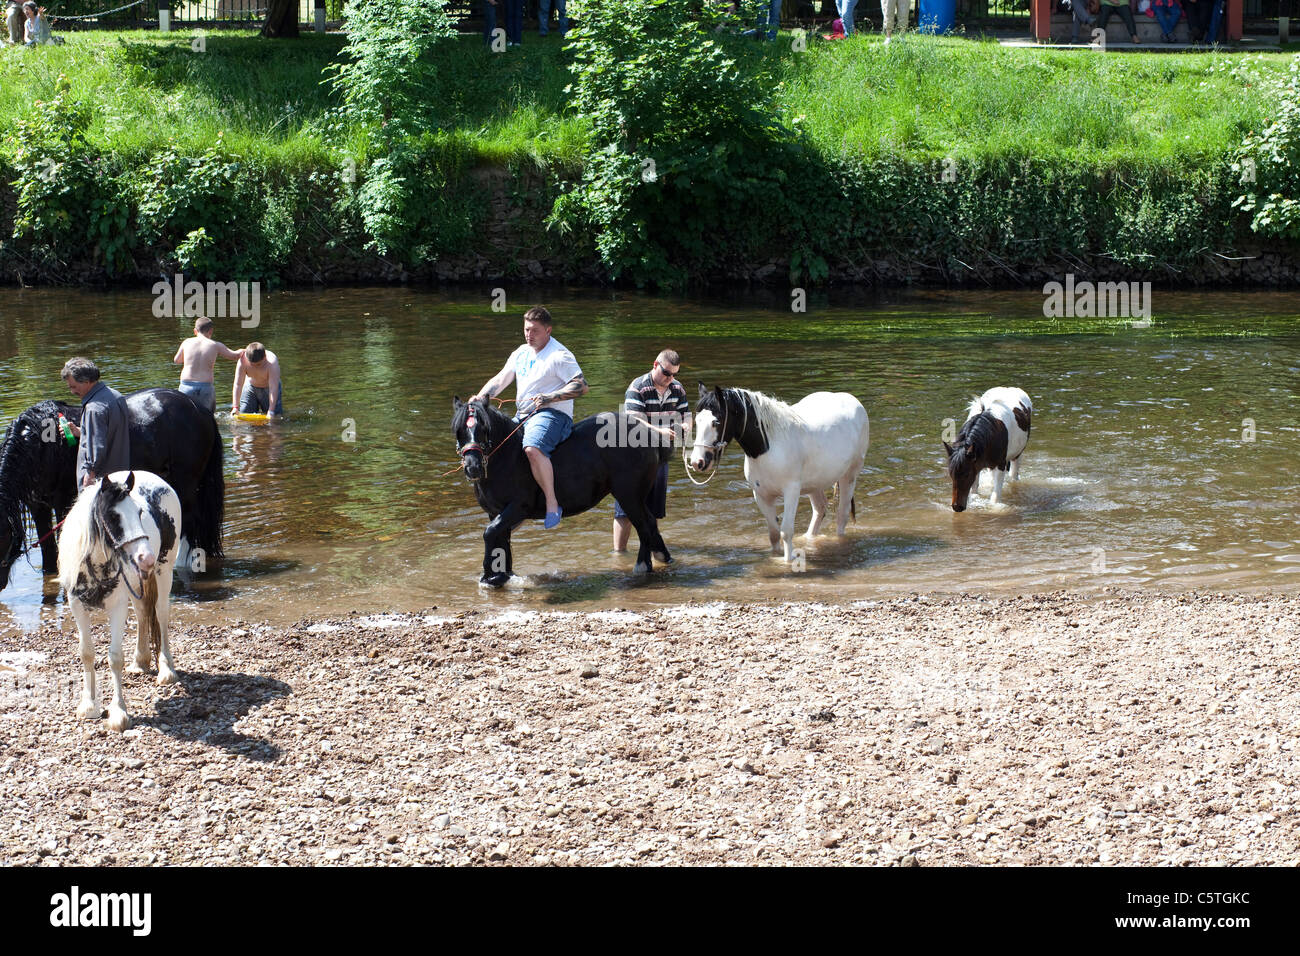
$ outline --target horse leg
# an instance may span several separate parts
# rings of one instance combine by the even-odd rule
[[[857,477],[860,466],[854,468],[847,474],[841,477],[837,485],[837,502],[836,533],[840,536],[845,535],[848,523],[853,507],[853,500]]]
[[[638,552],[634,569],[635,573],[650,573],[653,569],[652,546],[663,541],[658,534],[654,519],[649,513],[642,496],[634,496],[635,501],[632,507],[623,507],[638,536]]]
[[[753,494],[756,505],[765,519],[768,526],[771,553],[776,553],[780,548],[780,532],[776,516],[776,508],[775,501],[762,498],[756,489]]]
[[[125,632],[127,613],[127,602],[123,599],[116,602],[110,602],[109,617],[111,641],[109,652],[109,660],[113,683],[113,698],[108,707],[108,729],[119,732],[126,730],[130,725],[130,719],[126,711],[122,679],[124,654],[122,644]]]
[[[1019,455],[1017,458],[1011,462],[1009,475],[1010,481],[1018,481],[1019,471]]]
[[[90,718],[99,719],[102,715],[102,709],[97,700],[94,668],[95,658],[89,616],[86,609],[79,599],[72,597],[68,601],[78,629],[80,642],[80,653],[83,669],[83,688],[80,704],[75,715],[80,719]]]
[[[57,544],[56,535],[51,533],[55,523],[52,511],[43,506],[32,509],[32,514],[41,552],[43,574],[49,576],[57,573]]]
[[[173,684],[177,678],[170,652],[168,631],[169,623],[169,602],[173,573],[173,569],[169,566],[166,570],[157,574],[157,591],[154,612],[159,634],[159,652],[157,685]]]
[[[812,517],[806,534],[807,538],[814,538],[819,532],[820,526],[828,509],[827,497],[824,490],[818,489],[810,492],[809,496],[812,506]]]
[[[802,487],[796,482],[783,487],[784,511],[782,518],[781,529],[783,539],[784,560],[789,564],[793,558],[793,540],[796,514]]]
[[[485,549],[483,567],[480,583],[493,587],[503,587],[513,574],[510,538],[512,527],[511,519],[512,509],[508,507],[489,523],[484,532]]]
[[[142,589],[142,597],[138,600],[132,596],[131,601],[136,613],[137,628],[135,653],[131,664],[126,666],[126,672],[130,674],[142,674],[150,667],[152,660],[150,649],[150,618],[149,595],[147,591]]]
[[[991,505],[1000,503],[1000,497],[1006,473],[1001,467],[993,469],[993,490],[989,500]]]

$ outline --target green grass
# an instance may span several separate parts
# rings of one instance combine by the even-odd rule
[[[912,37],[889,46],[866,36],[834,44],[813,43],[801,54],[784,42],[754,46],[755,55],[778,58],[779,102],[825,153],[912,159],[1030,157],[1095,166],[1175,166],[1222,155],[1264,118],[1268,106],[1249,83],[1250,72],[1281,71],[1289,54],[1231,55],[1116,54],[1007,48],[971,39]],[[66,33],[66,47],[0,51],[0,129],[6,128],[35,100],[52,96],[57,75],[66,73],[76,96],[95,105],[97,117],[90,139],[128,160],[153,154],[166,145],[201,152],[221,133],[229,149],[292,168],[335,163],[338,150],[364,157],[368,131],[337,126],[336,100],[321,80],[323,68],[341,54],[342,36],[308,34],[294,41],[269,41],[247,34],[208,33],[205,53],[192,52],[188,33],[98,32]],[[523,49],[493,56],[474,35],[461,37],[440,51],[439,82],[428,93],[430,126],[450,146],[483,166],[519,163],[576,168],[582,163],[586,126],[565,112],[568,73],[558,36],[542,40],[530,35]]]
[[[1183,160],[1203,160],[1219,156],[1240,142],[1244,129],[1259,125],[1268,109],[1263,97],[1254,95],[1245,76],[1252,72],[1282,72],[1287,58],[1281,54],[1246,57],[1204,54],[1098,54],[1093,52],[1005,48],[991,42],[915,36],[886,46],[876,37],[813,46],[802,56],[784,56],[787,70],[779,101],[797,117],[821,151],[870,157],[895,156],[911,158],[1035,158],[1094,166],[1174,165]]]

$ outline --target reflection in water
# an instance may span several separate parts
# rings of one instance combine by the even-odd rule
[[[1288,587],[1300,571],[1300,542],[1293,516],[1300,471],[1296,386],[1300,345],[1290,296],[1157,294],[1152,328],[1132,330],[1126,322],[1046,320],[1038,294],[932,292],[867,301],[848,292],[823,296],[807,314],[792,315],[780,294],[735,303],[549,291],[540,294],[557,318],[556,335],[575,353],[593,390],[577,403],[580,416],[617,407],[627,386],[665,345],[681,351],[688,390],[698,381],[757,388],[791,402],[818,389],[851,391],[871,415],[872,442],[857,490],[857,520],[846,539],[795,540],[806,552],[806,572],[796,574],[768,553],[766,530],[742,477],[743,455],[730,448],[715,482],[695,488],[674,457],[664,534],[677,562],[648,578],[633,577],[631,556],[609,553],[610,502],[566,520],[556,533],[527,522],[514,535],[515,564],[528,586],[497,593],[478,589],[484,516],[459,472],[448,426],[452,395],[467,396],[492,374],[520,339],[520,317],[488,312],[487,297],[382,288],[268,296],[261,335],[285,365],[287,418],[260,428],[220,419],[226,442],[226,563],[215,573],[197,575],[174,595],[182,618],[219,614],[281,622],[357,609],[422,609],[431,606],[646,606],[690,600],[848,600],[915,591],[1004,591],[1104,585],[1235,588]],[[185,320],[153,319],[149,291],[105,295],[16,289],[0,322],[0,425],[35,400],[62,394],[57,372],[68,354],[91,354],[121,390],[174,382],[170,356],[190,330]],[[966,514],[951,513],[941,445],[944,419],[961,419],[969,398],[994,384],[1015,384],[1032,395],[1037,413],[1019,484],[1008,484],[1003,507],[976,496]],[[0,629],[27,628],[62,615],[51,583],[22,561],[0,599]],[[231,322],[216,333],[239,340]],[[810,517],[805,498],[797,527]]]

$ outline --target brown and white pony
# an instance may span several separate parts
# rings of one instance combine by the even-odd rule
[[[943,443],[948,459],[947,471],[952,483],[952,510],[959,513],[966,509],[970,492],[977,485],[980,472],[992,468],[994,483],[990,504],[998,504],[1008,468],[1013,481],[1018,479],[1020,457],[1026,446],[1031,428],[1032,404],[1028,395],[1021,389],[1010,387],[994,387],[972,401],[968,411],[968,417],[953,445]]]

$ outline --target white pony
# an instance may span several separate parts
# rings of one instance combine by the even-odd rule
[[[744,472],[756,504],[767,521],[773,553],[783,541],[784,560],[792,561],[795,518],[800,495],[807,491],[814,511],[806,536],[815,537],[828,507],[825,489],[834,483],[837,487],[836,533],[843,536],[851,513],[856,516],[853,491],[869,445],[869,423],[866,409],[849,393],[814,392],[792,406],[755,391],[716,387],[711,393],[701,384],[695,419],[696,434],[689,467],[704,472],[717,462],[725,445],[734,438],[746,454]],[[785,506],[780,528],[776,519],[776,500],[783,497]]]
[[[1026,447],[1031,427],[1032,405],[1028,395],[1022,389],[1010,387],[994,387],[972,401],[968,411],[968,417],[953,445],[943,444],[948,457],[948,473],[952,481],[952,508],[957,513],[966,509],[971,488],[977,485],[980,472],[993,468],[994,487],[989,501],[998,504],[1007,470],[1013,481],[1018,479],[1020,457]]]
[[[123,732],[130,724],[122,689],[123,649],[128,593],[136,610],[138,631],[133,673],[140,673],[151,664],[151,644],[158,648],[158,685],[176,681],[168,640],[169,599],[178,540],[181,533],[181,510],[178,495],[167,483],[153,473],[119,471],[84,489],[68,514],[59,542],[59,577],[78,627],[83,674],[83,691],[77,717],[98,719],[103,711],[97,699],[89,610],[108,610],[111,640],[109,658],[115,692],[108,708],[108,728]]]

